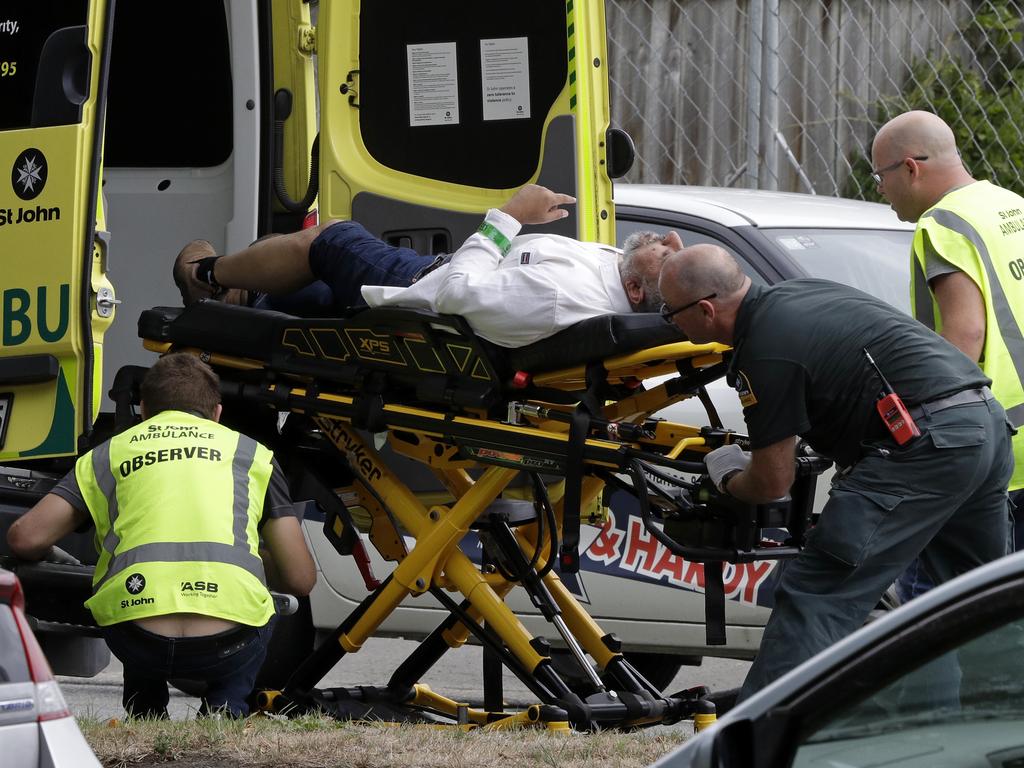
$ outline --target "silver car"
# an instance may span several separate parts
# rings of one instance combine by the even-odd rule
[[[666,186],[616,185],[616,217],[619,242],[635,230],[677,231],[685,244],[716,243],[733,253],[754,281],[763,285],[801,276],[826,278],[853,285],[907,309],[911,226],[900,222],[886,205],[807,195],[740,190]],[[604,630],[617,634],[632,662],[657,685],[668,685],[683,663],[697,664],[704,655],[749,659],[756,653],[770,608],[778,563],[765,561],[728,566],[725,572],[727,644],[709,647],[705,642],[703,567],[671,554],[645,531],[633,496],[617,491],[610,498],[612,517],[605,528],[584,527],[580,573],[566,581]],[[311,596],[312,625],[318,630],[333,630],[368,592],[351,558],[339,558],[323,534],[321,522],[312,518],[305,525],[321,575]],[[447,613],[427,595],[401,605],[382,625],[381,634],[422,639]],[[743,432],[744,425],[737,395],[720,380],[708,389],[725,426]],[[514,591],[508,599],[531,631],[548,635],[547,628],[528,598]],[[709,417],[696,399],[669,408],[663,415],[677,422],[705,425]],[[392,569],[369,548],[378,579]],[[475,541],[466,540],[467,553],[473,555]],[[406,459],[404,474],[418,470]],[[819,485],[818,504],[824,499],[825,487]],[[297,636],[308,636],[300,627]]]
[[[6,768],[88,768],[101,766],[69,711],[57,682],[24,614],[24,598],[19,581],[12,572],[0,568],[0,756],[0,763]]]

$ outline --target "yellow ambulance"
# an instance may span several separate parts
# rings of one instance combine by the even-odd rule
[[[237,251],[264,234],[293,231],[327,218],[356,219],[385,240],[431,254],[450,252],[475,230],[484,211],[499,206],[524,184],[534,182],[574,195],[579,203],[552,230],[586,240],[615,242],[610,167],[628,165],[628,144],[609,134],[604,9],[602,0],[519,0],[515,2],[299,0],[6,0],[0,14],[0,342],[0,533],[72,466],[76,457],[112,434],[115,415],[109,391],[118,370],[155,359],[139,342],[136,323],[142,310],[181,303],[170,274],[174,257],[187,241],[203,237],[221,253]],[[42,637],[57,672],[92,674],[107,661],[101,642],[83,656],[80,639],[88,622],[80,603],[89,581],[68,577],[37,586],[22,572]],[[86,565],[96,559],[88,531],[61,543]],[[613,158],[609,145],[625,148]]]

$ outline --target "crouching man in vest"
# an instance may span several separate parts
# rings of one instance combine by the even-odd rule
[[[131,716],[167,717],[168,678],[195,679],[209,684],[201,711],[243,716],[248,713],[247,699],[267,652],[274,610],[268,587],[296,595],[308,595],[316,579],[315,568],[289,497],[286,481],[267,447],[218,423],[221,413],[218,377],[208,366],[187,353],[162,357],[148,372],[141,387],[143,422],[93,449],[78,460],[74,470],[9,529],[8,542],[14,555],[33,560],[46,556],[54,542],[92,520],[99,555],[93,580],[93,595],[86,603],[124,669],[124,707]],[[267,549],[258,547],[261,534]]]

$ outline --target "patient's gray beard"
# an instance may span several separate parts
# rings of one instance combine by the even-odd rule
[[[639,313],[655,313],[660,311],[663,300],[658,290],[650,291],[646,286],[644,298],[641,302],[635,304],[631,302],[631,306],[634,312]]]
[[[664,300],[659,288],[659,281],[660,273],[646,278],[643,282],[644,292],[644,299],[642,303],[642,308],[634,311],[640,312],[655,313],[660,313]]]

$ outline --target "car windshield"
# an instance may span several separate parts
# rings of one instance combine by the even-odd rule
[[[831,229],[789,228],[760,230],[810,276],[840,282],[860,289],[891,304],[909,314],[909,273],[910,255],[913,232],[909,230]]]

